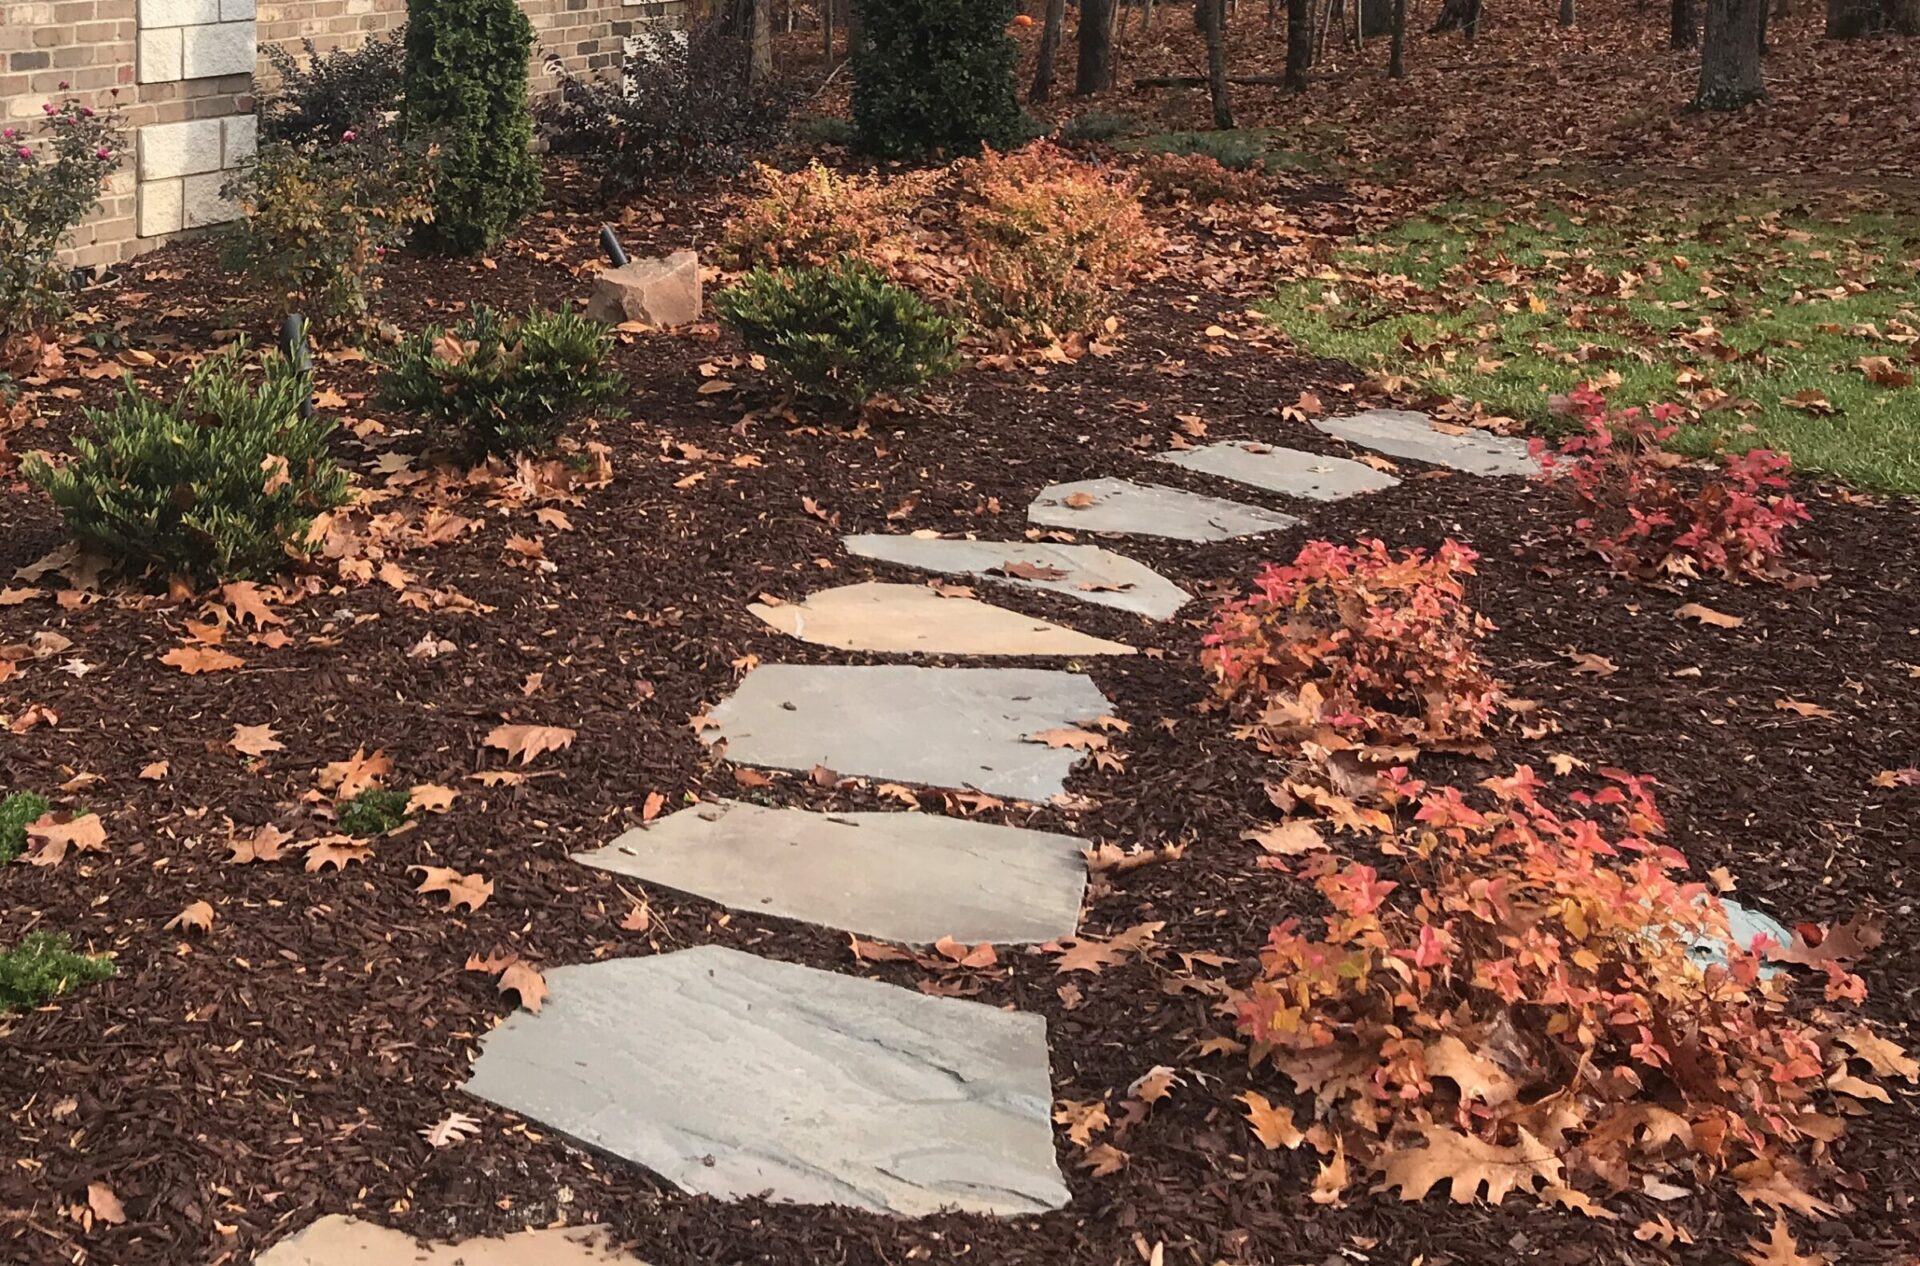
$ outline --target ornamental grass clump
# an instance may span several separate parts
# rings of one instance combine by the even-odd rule
[[[308,374],[274,352],[263,357],[257,379],[248,366],[241,346],[203,360],[170,402],[148,397],[130,379],[119,402],[105,410],[87,410],[88,428],[73,439],[74,457],[60,465],[29,455],[22,468],[56,503],[71,535],[84,547],[113,561],[127,574],[161,580],[184,579],[197,585],[267,577],[314,550],[311,531],[315,518],[349,499],[349,480],[330,454],[328,442],[336,423],[323,415],[301,416],[312,391]]]
[[[429,326],[403,341],[383,358],[379,389],[387,403],[422,413],[446,445],[470,457],[508,456],[547,450],[569,422],[620,397],[622,378],[606,364],[614,346],[611,328],[565,308],[555,311],[532,310],[524,316],[508,316],[488,307],[478,307],[451,329]]]
[[[1583,433],[1566,438],[1555,450],[1538,438],[1531,445],[1546,478],[1562,485],[1578,509],[1575,535],[1616,573],[1644,578],[1718,576],[1726,579],[1784,583],[1794,577],[1784,562],[1787,531],[1810,520],[1806,507],[1789,493],[1790,457],[1766,448],[1723,456],[1723,470],[1692,484],[1676,474],[1684,459],[1667,448],[1685,411],[1675,405],[1611,409],[1601,394],[1585,388],[1567,396],[1567,406],[1582,423]]]
[[[28,933],[13,947],[0,950],[0,1015],[37,1008],[81,985],[111,978],[116,973],[110,956],[74,953],[67,934],[41,930]]]
[[[914,293],[894,283],[872,265],[850,258],[828,268],[757,269],[720,295],[716,304],[721,318],[802,393],[856,409],[878,393],[908,394],[957,368],[954,325]]]
[[[1481,739],[1503,696],[1480,650],[1493,626],[1466,601],[1464,578],[1473,574],[1476,553],[1450,540],[1430,554],[1414,548],[1396,556],[1379,539],[1363,538],[1350,548],[1316,540],[1305,545],[1291,564],[1268,566],[1257,578],[1251,595],[1224,604],[1203,643],[1202,659],[1219,699],[1261,731],[1265,743],[1275,748],[1304,738],[1326,746],[1457,744]]]
[[[1866,989],[1848,965],[1874,938],[1835,927],[1819,945],[1732,944],[1726,908],[1707,886],[1685,878],[1685,858],[1667,843],[1648,779],[1613,772],[1602,791],[1573,797],[1582,814],[1564,814],[1543,803],[1544,785],[1527,766],[1483,782],[1491,803],[1478,808],[1457,787],[1428,788],[1396,771],[1392,797],[1417,811],[1389,852],[1399,867],[1392,880],[1371,865],[1322,855],[1307,871],[1329,911],[1317,932],[1293,916],[1271,929],[1257,979],[1233,1003],[1257,1069],[1270,1069],[1313,1104],[1310,1128],[1258,1090],[1241,1096],[1258,1136],[1270,1147],[1308,1141],[1332,1157],[1314,1198],[1337,1201],[1352,1168],[1415,1201],[1443,1182],[1456,1202],[1498,1201],[1514,1189],[1596,1217],[1614,1216],[1593,1201],[1653,1177],[1691,1185],[1727,1173],[1749,1197],[1821,1213],[1830,1207],[1807,1188],[1848,1119],[1887,1099],[1880,1078],[1920,1079],[1920,1066],[1866,1025],[1826,1008],[1862,1000]],[[1780,962],[1814,967],[1824,975],[1824,1007],[1794,998],[1803,986]]]

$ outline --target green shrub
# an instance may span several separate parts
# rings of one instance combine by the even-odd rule
[[[100,112],[71,98],[45,104],[40,125],[43,141],[36,146],[22,127],[0,127],[0,353],[9,341],[28,334],[65,313],[67,276],[56,255],[64,241],[98,205],[102,183],[124,159],[117,110]]]
[[[111,978],[115,972],[111,957],[103,955],[88,956],[71,951],[67,934],[41,930],[28,933],[15,947],[0,951],[0,1014],[33,1009],[84,984]]]
[[[189,579],[202,584],[271,575],[290,557],[310,553],[313,517],[348,500],[348,479],[327,451],[333,420],[300,415],[312,387],[308,376],[277,353],[263,357],[264,379],[256,384],[249,376],[241,346],[204,360],[169,404],[149,399],[130,380],[120,401],[108,410],[88,410],[89,434],[74,437],[74,458],[59,467],[31,455],[22,466],[26,474],[49,493],[77,541],[129,571]]]
[[[1131,116],[1094,111],[1069,120],[1058,129],[1059,139],[1064,142],[1104,142],[1113,140],[1125,134],[1137,125]]]
[[[301,311],[321,337],[350,333],[365,323],[370,293],[379,287],[378,273],[388,250],[401,244],[411,228],[432,214],[427,157],[422,151],[400,147],[381,134],[362,135],[350,129],[333,142],[267,142],[222,192],[244,211],[224,247],[226,265],[249,276],[279,316]]]
[[[0,864],[12,861],[26,850],[26,828],[52,809],[51,801],[31,791],[15,791],[0,801]]]
[[[405,820],[410,800],[410,794],[405,790],[370,787],[340,806],[337,824],[341,832],[354,837],[367,837],[383,835],[401,826]]]
[[[816,116],[802,121],[796,129],[802,138],[815,144],[826,146],[852,147],[858,142],[858,132],[851,120],[835,116]]]
[[[401,342],[383,361],[380,391],[389,404],[419,411],[439,428],[447,445],[474,456],[501,455],[545,449],[575,415],[618,398],[621,377],[603,364],[612,350],[612,330],[564,308],[556,312],[533,311],[521,319],[480,306],[450,331],[432,326]]]
[[[277,83],[260,95],[257,112],[262,140],[335,141],[352,129],[365,134],[378,129],[401,106],[405,63],[405,26],[382,37],[370,39],[356,49],[335,48],[321,55],[311,39],[302,40],[305,65],[286,47],[269,43],[260,45],[261,56],[273,69]]]
[[[889,281],[884,273],[864,261],[845,259],[832,268],[756,269],[717,298],[718,313],[754,350],[789,377],[801,392],[857,407],[880,391],[907,393],[957,367],[953,324],[915,294]]]
[[[1264,140],[1257,135],[1234,131],[1161,133],[1145,139],[1141,146],[1146,152],[1187,156],[1198,155],[1213,159],[1223,167],[1236,171],[1250,171],[1263,164],[1269,153]]]
[[[490,248],[537,205],[541,191],[539,169],[532,151],[532,117],[528,91],[528,63],[534,39],[531,23],[513,0],[409,0],[403,111],[405,133],[416,142],[431,141],[440,148],[433,220],[424,233],[432,243],[449,252],[475,254]]]
[[[897,0],[862,6],[862,34],[854,53],[853,115],[861,147],[880,157],[911,158],[979,152],[983,145],[1007,149],[1026,139],[1030,128],[1017,102],[1014,78],[1018,48],[1007,32],[1018,7],[1017,0]]]

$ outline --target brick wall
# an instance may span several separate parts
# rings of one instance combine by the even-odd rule
[[[272,43],[297,50],[302,39],[312,39],[319,51],[356,46],[405,22],[404,0],[170,0],[0,0],[0,120],[31,126],[63,80],[88,104],[120,101],[128,131],[129,162],[108,181],[98,214],[75,234],[70,254],[76,265],[112,264],[225,218],[231,212],[216,196],[226,172],[252,152],[253,73],[260,70],[256,47]],[[674,17],[683,0],[520,0],[537,33],[532,79],[536,94],[552,90],[545,54],[555,52],[573,74],[613,73],[620,63],[622,38],[649,20]]]

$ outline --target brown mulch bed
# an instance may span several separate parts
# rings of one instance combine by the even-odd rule
[[[1050,955],[1009,950],[988,973],[857,962],[842,935],[649,890],[567,860],[634,822],[647,796],[733,795],[816,808],[903,808],[860,784],[825,789],[801,775],[749,789],[701,746],[690,723],[757,662],[860,662],[772,634],[745,605],[872,577],[919,582],[923,575],[844,556],[840,532],[933,529],[1018,537],[1029,497],[1047,482],[1126,474],[1222,494],[1222,485],[1145,459],[1202,418],[1208,438],[1253,437],[1332,452],[1339,448],[1279,411],[1309,389],[1339,408],[1358,376],[1295,356],[1238,311],[1245,299],[1168,278],[1128,298],[1115,354],[965,375],[920,405],[857,432],[786,423],[744,366],[740,392],[700,395],[701,365],[739,350],[718,333],[632,337],[619,356],[633,389],[629,414],[593,432],[613,450],[614,482],[567,509],[572,532],[469,504],[483,528],[406,562],[423,586],[456,588],[492,614],[422,614],[384,585],[338,589],[288,609],[291,646],[246,652],[242,671],[189,678],[158,662],[190,608],[0,606],[0,644],[55,627],[93,671],[77,678],[39,661],[5,685],[6,712],[44,703],[60,724],[0,738],[0,785],[51,790],[83,773],[100,776],[78,796],[108,820],[109,852],[0,870],[0,944],[42,925],[116,954],[120,975],[0,1029],[0,1261],[203,1264],[240,1260],[325,1212],[352,1212],[432,1237],[605,1220],[655,1266],[963,1261],[1022,1266],[1137,1262],[1164,1243],[1166,1262],[1720,1262],[1767,1223],[1722,1185],[1677,1203],[1624,1194],[1611,1224],[1515,1203],[1496,1210],[1361,1194],[1339,1209],[1308,1203],[1312,1158],[1258,1150],[1231,1099],[1250,1079],[1233,1059],[1195,1059],[1194,1045],[1225,1025],[1191,979],[1244,978],[1271,922],[1314,909],[1304,884],[1255,867],[1240,832],[1267,819],[1261,754],[1209,713],[1195,655],[1205,600],[1163,627],[1049,595],[983,588],[984,597],[1152,649],[1148,656],[1087,666],[1133,730],[1115,742],[1126,767],[1074,778],[1090,806],[989,809],[985,819],[1064,830],[1124,846],[1187,842],[1182,858],[1098,879],[1085,928],[1098,935],[1157,920],[1167,954],[1095,975],[1059,976]],[[1789,922],[1879,912],[1887,940],[1861,970],[1873,992],[1865,1009],[1900,1037],[1915,1015],[1910,880],[1920,789],[1873,789],[1878,770],[1920,764],[1920,685],[1913,510],[1814,491],[1804,564],[1826,581],[1797,593],[1702,582],[1681,593],[1609,581],[1565,543],[1563,510],[1537,488],[1427,473],[1389,493],[1329,508],[1271,503],[1310,517],[1310,528],[1247,544],[1122,543],[1206,599],[1313,535],[1377,534],[1398,545],[1464,539],[1486,556],[1472,595],[1498,626],[1491,658],[1560,730],[1534,742],[1506,731],[1495,762],[1428,758],[1424,777],[1463,781],[1556,752],[1659,777],[1675,841],[1699,869],[1727,865],[1744,900]],[[478,1040],[511,1006],[465,959],[504,946],[548,966],[708,943],[933,988],[1047,1016],[1059,1099],[1113,1099],[1156,1064],[1177,1068],[1185,1084],[1117,1138],[1128,1167],[1094,1178],[1060,1136],[1073,1204],[1043,1218],[893,1220],[840,1210],[698,1200],[459,1093]],[[320,766],[363,747],[391,754],[396,783],[460,787],[452,811],[375,845],[373,860],[338,873],[225,862],[226,821],[320,833],[305,797]],[[1856,1121],[1839,1157],[1854,1184],[1822,1191],[1843,1213],[1801,1226],[1803,1242],[1848,1263],[1898,1262],[1920,1236],[1920,1098],[1896,1083],[1893,1104]],[[577,298],[594,248],[590,215],[547,215],[489,266],[409,259],[397,267],[382,312],[409,327],[461,302]],[[132,344],[199,346],[244,297],[198,247],[137,264],[118,297]],[[480,739],[503,719],[577,728],[572,749],[540,759],[524,786],[487,788],[467,776],[503,763]],[[0,576],[41,557],[63,538],[44,499],[15,487],[0,504]],[[718,223],[711,199],[692,196],[626,223],[632,250],[709,241]],[[478,913],[452,915],[413,891],[419,864],[485,872],[496,891]],[[119,1193],[128,1221],[85,1231],[65,1213],[98,1180]],[[321,365],[352,416],[376,418],[364,365]],[[416,1133],[457,1110],[484,1121],[479,1138],[435,1152]],[[272,724],[285,750],[251,762],[225,746],[236,725]],[[542,536],[551,576],[502,565],[508,534]],[[1661,1248],[1631,1234],[1655,1214],[1689,1228],[1700,1246]],[[1671,614],[1689,599],[1747,618],[1738,630],[1702,629]],[[212,932],[184,937],[161,926],[195,899],[214,904]],[[1572,673],[1567,650],[1606,655],[1619,671],[1603,678]],[[71,406],[15,447],[58,446]],[[1232,955],[1231,967],[1183,966],[1177,951]],[[1777,710],[1784,697],[1826,705],[1832,719]],[[645,933],[620,929],[636,897],[651,908]],[[341,441],[368,483],[373,450]],[[408,654],[426,637],[454,647],[429,659]],[[669,438],[717,457],[688,462]]]

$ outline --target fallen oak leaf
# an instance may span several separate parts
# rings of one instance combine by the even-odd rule
[[[276,741],[277,731],[269,724],[250,726],[236,724],[229,746],[243,755],[259,757],[274,752],[285,750],[283,745]]]
[[[186,675],[201,675],[233,670],[244,666],[244,660],[216,648],[180,646],[160,657],[160,662],[178,669]]]
[[[447,813],[459,793],[456,789],[436,784],[420,784],[411,788],[407,808],[407,813]]]
[[[1473,1204],[1484,1184],[1488,1205],[1498,1205],[1515,1188],[1531,1192],[1540,1184],[1563,1186],[1563,1165],[1554,1152],[1523,1128],[1517,1128],[1518,1143],[1503,1147],[1440,1125],[1426,1125],[1419,1130],[1427,1145],[1421,1148],[1395,1147],[1384,1150],[1378,1161],[1384,1188],[1399,1188],[1403,1202],[1417,1202],[1442,1181],[1448,1182],[1450,1199],[1459,1204]]]
[[[338,871],[350,864],[367,862],[371,855],[371,844],[345,835],[330,835],[314,840],[307,845],[304,869],[311,873],[322,871],[330,866]]]
[[[421,1128],[418,1133],[435,1150],[459,1144],[478,1134],[481,1129],[481,1123],[478,1119],[455,1110],[435,1125]]]
[[[331,793],[339,800],[351,800],[369,788],[380,784],[393,770],[392,760],[383,749],[377,749],[370,755],[360,746],[348,760],[331,762],[322,767],[317,779],[320,788]]]
[[[77,852],[105,852],[106,835],[103,823],[95,812],[77,816],[69,812],[49,812],[26,826],[27,850],[24,860],[36,866],[53,866],[64,860],[69,850]]]
[[[290,835],[270,823],[262,826],[250,836],[243,837],[235,835],[226,843],[229,853],[228,862],[232,864],[245,864],[257,861],[269,862],[278,860],[283,856],[282,847],[291,839]]]
[[[1039,731],[1028,735],[1026,741],[1040,743],[1054,749],[1069,749],[1083,751],[1097,751],[1108,748],[1110,741],[1105,735],[1084,729],[1068,727]]]
[[[1295,856],[1330,847],[1317,824],[1309,820],[1295,818],[1270,827],[1250,829],[1242,833],[1241,840],[1257,843],[1266,853],[1284,856]]]
[[[1775,701],[1774,708],[1781,711],[1789,711],[1806,718],[1832,719],[1838,715],[1830,709],[1820,705],[1791,698],[1782,698]]]
[[[1829,1266],[1829,1259],[1820,1253],[1802,1254],[1798,1242],[1788,1229],[1784,1215],[1776,1209],[1775,1218],[1768,1240],[1763,1241],[1749,1237],[1747,1243],[1753,1251],[1741,1254],[1741,1260],[1749,1266]]]
[[[1079,1167],[1090,1171],[1090,1176],[1098,1178],[1110,1175],[1124,1169],[1129,1161],[1129,1154],[1110,1144],[1100,1143],[1088,1149],[1078,1163]]]
[[[1720,612],[1698,603],[1687,603],[1675,610],[1674,614],[1676,618],[1691,618],[1704,624],[1722,628],[1736,628],[1742,626],[1745,622],[1744,618]]]
[[[493,884],[482,873],[462,874],[455,869],[416,865],[409,867],[410,872],[420,872],[423,879],[415,891],[420,894],[439,893],[446,895],[448,902],[446,908],[450,911],[463,905],[470,911],[477,911],[493,893]]]
[[[522,1007],[534,1014],[538,1015],[548,992],[543,975],[524,960],[517,959],[500,972],[497,987],[500,992],[516,992]]]
[[[577,736],[577,731],[563,727],[503,724],[491,731],[483,741],[483,746],[505,751],[510,759],[525,765],[545,753],[569,748]]]
[[[1247,1119],[1257,1139],[1268,1150],[1296,1150],[1307,1137],[1297,1126],[1292,1110],[1284,1105],[1274,1105],[1264,1094],[1248,1090],[1235,1097],[1247,1108]]]
[[[123,1225],[127,1220],[123,1204],[111,1186],[100,1182],[92,1182],[87,1186],[87,1207],[95,1219],[110,1225]]]
[[[215,916],[214,908],[206,900],[196,900],[185,907],[163,926],[163,930],[178,931],[196,930],[202,932],[210,932]]]

